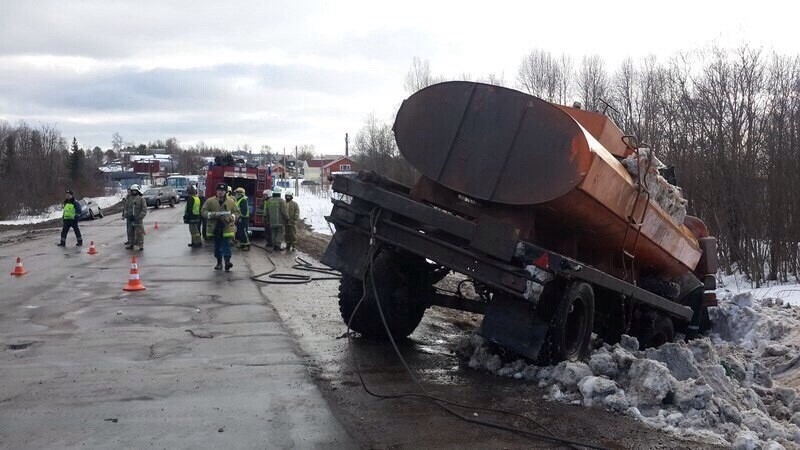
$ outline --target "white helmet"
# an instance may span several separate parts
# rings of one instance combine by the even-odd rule
[[[132,184],[129,189],[132,191],[135,191],[140,193],[141,195],[141,190],[139,185],[137,184]]]
[[[266,197],[271,197],[272,195],[272,191],[269,189],[267,189],[263,191],[263,195]]]
[[[281,194],[282,192],[282,188],[279,186],[275,186],[273,190],[273,194]]]

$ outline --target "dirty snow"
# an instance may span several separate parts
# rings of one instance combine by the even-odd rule
[[[636,183],[638,183],[640,171],[645,171],[644,183],[651,196],[660,207],[669,214],[676,224],[682,224],[687,212],[686,207],[688,202],[683,196],[681,188],[670,184],[664,177],[660,175],[659,170],[666,167],[648,148],[640,148],[639,150],[621,161],[622,164],[633,178]]]
[[[59,204],[49,206],[42,214],[32,215],[23,213],[19,215],[15,219],[0,221],[0,225],[26,225],[39,223],[61,218],[62,216],[62,204]],[[86,197],[87,201],[90,200],[98,204],[101,209],[110,207],[121,201],[125,195],[124,191],[114,195],[99,197]]]
[[[749,292],[728,295],[710,313],[715,323],[711,336],[690,341],[669,343],[657,349],[638,350],[638,340],[628,336],[613,346],[604,344],[594,351],[587,363],[563,362],[553,367],[540,367],[520,360],[505,363],[478,334],[473,334],[457,344],[456,351],[471,368],[530,382],[546,389],[545,399],[586,406],[599,407],[634,417],[648,426],[706,443],[744,449],[793,448],[800,446],[800,402],[794,389],[780,385],[772,376],[800,367],[800,351],[792,334],[792,330],[800,330],[800,310],[776,299],[759,299]]]

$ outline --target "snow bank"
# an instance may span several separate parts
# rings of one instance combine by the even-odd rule
[[[57,204],[49,206],[43,213],[34,215],[23,213],[17,216],[17,218],[10,220],[0,221],[0,225],[26,225],[39,223],[62,218],[62,204]],[[86,197],[86,199],[97,203],[101,209],[110,207],[121,201],[124,197],[126,193],[122,192],[114,195],[101,197]]]
[[[473,368],[536,383],[549,391],[544,398],[568,403],[601,407],[632,416],[649,426],[682,436],[688,436],[705,443],[731,446],[735,448],[782,448],[800,446],[800,402],[794,389],[779,386],[771,376],[800,366],[800,352],[790,338],[790,331],[800,326],[800,312],[776,300],[760,301],[746,293],[725,297],[711,313],[716,325],[711,336],[687,342],[669,343],[659,348],[639,352],[637,340],[628,336],[613,346],[606,344],[594,351],[588,363],[563,362],[553,367],[539,367],[522,360],[503,362],[482,337],[474,334],[457,343],[456,352]]]
[[[295,199],[299,205],[301,219],[312,228],[313,231],[330,235],[331,229],[323,216],[329,215],[332,209],[331,198],[338,195],[327,189],[324,189],[318,186],[313,187],[305,186],[300,186],[299,194]]]

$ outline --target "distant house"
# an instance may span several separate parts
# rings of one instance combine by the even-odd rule
[[[323,168],[330,163],[334,162],[344,157],[340,155],[326,155],[326,156],[305,161],[302,170],[304,175],[304,179],[322,183]]]
[[[329,176],[341,174],[353,174],[357,172],[357,163],[348,157],[341,157],[324,165],[322,171],[323,184],[328,182],[327,180]]]
[[[289,174],[287,174],[287,170],[282,164],[276,163],[271,164],[271,170],[272,178],[274,179],[289,178]]]

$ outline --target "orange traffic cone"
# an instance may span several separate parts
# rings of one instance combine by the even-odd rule
[[[159,229],[157,220],[155,223],[154,229]]]
[[[90,245],[89,247],[88,254],[93,255],[97,253],[97,251],[93,242],[94,241],[90,241]]]
[[[23,268],[20,257],[17,257],[16,264],[14,270],[10,273],[12,274],[10,275],[19,276],[23,275],[27,273]]]
[[[129,280],[127,284],[123,288],[124,291],[135,291],[144,290],[145,288],[141,283],[139,277],[138,270],[138,266],[136,262],[136,258],[137,257],[133,256],[131,262],[131,266]]]

